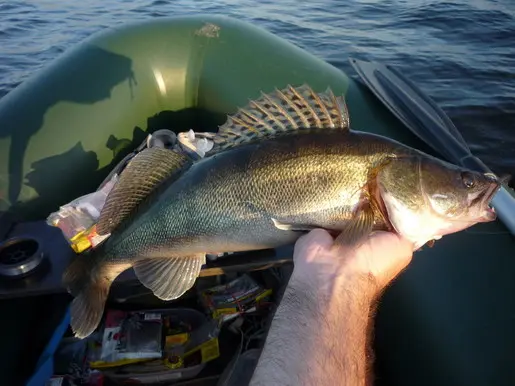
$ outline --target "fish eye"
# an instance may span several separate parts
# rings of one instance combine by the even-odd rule
[[[468,188],[470,188],[474,187],[475,183],[475,179],[473,174],[469,172],[462,172],[461,175],[462,181],[464,185]]]

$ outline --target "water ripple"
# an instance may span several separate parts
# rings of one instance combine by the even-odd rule
[[[58,0],[15,0],[0,4],[0,98],[67,49],[95,32],[127,22],[145,20],[173,15],[191,15],[197,13],[228,15],[257,24],[311,52],[345,71],[352,71],[347,61],[348,56],[381,61],[396,65],[442,106],[460,129],[478,155],[503,171],[515,173],[515,137],[511,132],[515,127],[515,9],[511,0],[458,0],[454,1],[426,0],[330,0],[303,2],[296,0],[265,0],[258,3],[248,0],[196,0],[92,0],[86,1]]]

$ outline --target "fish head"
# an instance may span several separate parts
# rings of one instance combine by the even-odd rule
[[[494,209],[490,207],[490,201],[501,185],[501,181],[494,175],[490,173],[481,173],[456,166],[435,158],[416,155],[405,157],[395,157],[378,172],[378,190],[387,212],[389,221],[398,233],[412,241],[417,249],[429,241],[438,239],[447,234],[458,232],[478,223],[494,221],[497,217]]]
[[[422,192],[436,214],[444,218],[467,223],[488,222],[496,220],[495,210],[489,205],[493,196],[500,187],[500,183],[494,175],[477,172],[429,160],[422,159],[420,163],[420,182]]]

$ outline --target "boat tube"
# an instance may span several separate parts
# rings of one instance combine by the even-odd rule
[[[3,384],[17,384],[12,377],[20,372],[15,362],[32,350],[42,352],[53,331],[62,335],[62,317],[66,322],[67,302],[48,296],[65,296],[58,282],[71,251],[58,229],[45,225],[46,216],[77,197],[94,191],[116,165],[156,130],[167,129],[180,133],[192,129],[197,132],[215,131],[228,115],[260,94],[278,88],[306,83],[319,92],[331,87],[334,92],[346,96],[352,129],[377,133],[429,152],[430,148],[414,135],[363,86],[340,70],[287,41],[248,23],[217,15],[161,19],[126,25],[97,34],[70,50],[0,100],[0,209],[4,214],[0,219],[0,237],[9,240],[18,234],[36,239],[51,265],[45,276],[15,289],[0,278],[3,342],[0,375]],[[463,232],[446,236],[433,246],[416,253],[412,263],[387,290],[382,299],[376,321],[377,373],[382,384],[403,385],[506,385],[515,383],[515,366],[511,364],[515,347],[515,330],[512,316],[515,310],[515,243],[500,223],[496,222],[476,226]],[[25,367],[44,375],[52,371],[41,367],[50,360],[56,342],[52,340],[39,362]],[[46,315],[55,315],[45,323],[36,306],[44,303]],[[39,323],[36,332],[27,337],[25,331],[34,331],[36,319]]]

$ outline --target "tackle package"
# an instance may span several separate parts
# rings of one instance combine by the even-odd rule
[[[214,319],[220,319],[222,322],[233,318],[242,313],[254,311],[262,302],[267,302],[272,294],[272,289],[266,289],[260,285],[248,275],[244,274],[226,284],[220,285],[201,291],[200,296],[202,302]]]
[[[179,378],[186,379],[195,375],[209,362],[220,356],[218,337],[220,329],[220,321],[210,320],[197,310],[185,308],[136,311],[107,310],[104,324],[104,328],[85,339],[70,337],[62,340],[56,352],[54,374],[49,385],[59,384],[101,386],[106,378],[113,380],[139,379],[143,376],[147,377],[145,383],[152,384],[154,380],[175,379]]]

